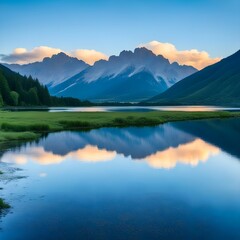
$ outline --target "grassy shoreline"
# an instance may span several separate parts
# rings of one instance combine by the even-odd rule
[[[67,130],[78,130],[91,129],[105,127],[117,127],[140,126],[150,126],[162,124],[168,122],[203,119],[218,118],[240,117],[240,112],[224,112],[220,111],[212,112],[190,112],[168,111],[137,112],[57,112],[53,113],[47,112],[16,112],[0,111],[0,143],[13,140],[22,141],[33,140],[39,138],[42,134],[52,132]]]

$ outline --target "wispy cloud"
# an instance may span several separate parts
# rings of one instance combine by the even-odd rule
[[[91,65],[95,62],[101,59],[108,59],[108,56],[102,53],[95,50],[81,49],[79,49],[68,52],[58,48],[53,48],[46,46],[41,46],[28,50],[25,48],[18,48],[14,49],[12,53],[5,55],[1,54],[0,57],[2,62],[13,63],[23,64],[30,63],[38,61],[42,61],[44,57],[50,57],[55,54],[59,54],[57,53],[63,52],[70,56],[75,57],[76,57],[80,60],[82,60]]]
[[[162,55],[166,58],[170,60],[172,62],[178,62],[179,64],[192,66],[200,70],[201,69],[207,66],[215,63],[221,60],[221,58],[211,58],[207,52],[205,51],[200,51],[196,49],[186,50],[179,51],[173,44],[169,43],[164,43],[156,41],[151,41],[151,42],[140,44],[139,47],[144,47],[150,50],[157,55]]]

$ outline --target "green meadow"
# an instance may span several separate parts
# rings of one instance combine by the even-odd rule
[[[152,126],[169,122],[191,120],[201,119],[220,118],[240,117],[240,112],[225,112],[221,111],[213,112],[191,112],[169,111],[136,112],[55,112],[57,113],[31,111],[27,112],[18,112],[0,111],[0,143],[16,140],[21,141],[32,140],[36,139],[45,133],[67,130],[85,130],[104,127],[117,127],[140,126]]]

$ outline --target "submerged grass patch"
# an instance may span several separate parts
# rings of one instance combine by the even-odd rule
[[[104,127],[116,127],[139,126],[149,126],[156,125],[168,122],[189,120],[213,118],[219,118],[240,117],[240,112],[191,112],[169,111],[138,112],[57,112],[53,113],[47,112],[34,112],[29,111],[25,112],[16,112],[0,111],[0,142],[14,140],[30,140],[35,139],[45,132],[50,132],[66,130],[84,129],[88,129]]]
[[[5,209],[11,208],[9,207],[11,206],[7,203],[1,198],[0,199],[0,212]]]

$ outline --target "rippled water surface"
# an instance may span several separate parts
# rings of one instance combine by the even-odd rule
[[[1,166],[10,166],[24,169],[17,174],[28,177],[12,181],[0,181],[1,194],[13,206],[12,211],[0,219],[0,240],[71,239],[115,239],[147,239],[151,240],[168,239],[240,239],[240,120],[236,119],[227,120],[211,120],[170,123],[154,127],[105,128],[83,132],[68,132],[52,133],[36,142],[20,144],[7,150],[2,150],[0,156]]]

